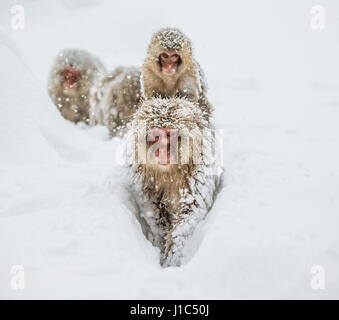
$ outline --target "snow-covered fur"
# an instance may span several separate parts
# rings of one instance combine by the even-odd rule
[[[199,105],[204,114],[204,118],[208,119],[212,111],[212,107],[208,101],[206,96],[207,88],[205,77],[200,65],[194,58],[193,53],[192,42],[183,32],[176,28],[162,28],[152,36],[144,63],[142,67],[142,85],[143,95],[148,99],[152,97],[160,97],[164,98],[175,97],[184,97],[194,102],[198,102]],[[180,62],[174,75],[166,76],[162,71],[159,61],[159,56],[163,51],[174,52],[180,56]]]
[[[58,54],[55,60],[49,75],[48,86],[48,91],[52,100],[64,118],[74,122],[82,121],[88,124],[89,120],[89,91],[98,78],[105,72],[105,68],[98,58],[83,50],[75,49],[65,49]],[[77,84],[77,88],[69,91],[64,85],[65,79],[63,75],[63,70],[68,67],[72,67],[79,71],[80,71],[81,76]]]
[[[140,100],[141,95],[140,74],[140,70],[134,67],[119,67],[113,71],[105,74],[91,90],[90,95],[90,125],[95,125],[100,124],[108,127],[111,136],[120,136],[125,133],[127,124],[131,120]]]
[[[213,203],[220,173],[217,169],[217,165],[213,158],[213,152],[209,154],[209,148],[214,149],[214,140],[213,135],[204,134],[210,132],[211,127],[210,121],[206,120],[198,104],[191,102],[184,98],[171,98],[167,99],[153,98],[144,102],[139,108],[134,117],[128,137],[127,152],[131,176],[131,188],[138,205],[138,211],[137,215],[146,236],[152,243],[161,248],[161,266],[180,266],[183,261],[183,252],[186,242],[192,235],[196,227],[205,217]],[[145,147],[145,140],[150,131],[155,128],[164,129],[176,129],[180,130],[178,142],[179,160],[177,164],[170,164],[163,166],[150,162],[147,153],[149,149]],[[184,155],[188,155],[188,162],[184,163],[180,161]],[[194,161],[194,155],[202,155],[200,161]],[[189,145],[183,143],[188,137]]]

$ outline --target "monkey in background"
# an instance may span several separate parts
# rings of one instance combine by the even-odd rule
[[[76,49],[65,49],[58,54],[55,60],[49,76],[48,85],[48,91],[52,100],[64,118],[76,123],[80,121],[89,124],[89,93],[92,86],[105,71],[103,64],[96,57],[85,51]]]
[[[131,177],[131,190],[138,207],[136,216],[139,220],[146,238],[160,248],[161,254],[160,262],[162,266],[179,266],[183,263],[185,246],[187,241],[192,235],[196,227],[205,217],[213,203],[219,181],[219,176],[216,170],[216,162],[210,156],[206,148],[213,148],[213,138],[207,134],[205,144],[201,144],[201,134],[206,130],[211,129],[210,121],[204,117],[203,111],[199,107],[198,103],[194,103],[184,98],[169,98],[169,99],[153,98],[144,101],[137,111],[132,122],[130,134],[128,138],[126,151]],[[201,161],[194,161],[194,156],[202,156]]]
[[[207,87],[203,72],[200,66],[193,57],[191,40],[185,34],[178,29],[174,28],[163,28],[153,35],[148,48],[147,56],[142,67],[142,77],[143,93],[146,99],[153,97],[160,97],[164,98],[175,97],[184,97],[193,102],[197,102],[203,112],[204,117],[208,120],[212,110],[212,108],[206,97],[206,93]]]
[[[95,86],[92,87],[90,94],[90,125],[95,125],[100,124],[107,127],[111,136],[121,136],[126,132],[128,123],[131,121],[140,101],[141,97],[140,70],[134,67],[118,67],[113,71],[106,74],[101,77]]]

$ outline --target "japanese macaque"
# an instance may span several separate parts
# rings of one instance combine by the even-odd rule
[[[213,203],[219,181],[219,173],[214,151],[214,132],[211,128],[210,122],[206,119],[198,104],[183,98],[168,98],[170,99],[154,98],[144,101],[137,111],[131,125],[130,135],[128,136],[126,152],[131,174],[131,188],[133,196],[137,204],[137,215],[146,237],[155,245],[160,248],[161,255],[160,262],[162,266],[180,266],[184,261],[185,245],[192,235],[196,227],[205,217]]]
[[[140,101],[141,97],[140,70],[134,67],[120,67],[111,72],[105,74],[91,90],[90,97],[90,125],[95,125],[100,124],[108,127],[111,136],[121,136],[126,132],[127,124],[131,121]]]
[[[206,92],[207,88],[202,69],[193,57],[191,40],[179,30],[174,28],[164,28],[154,34],[148,48],[147,56],[142,67],[142,75],[143,93],[146,99],[153,97],[160,97],[164,98],[173,97],[184,97],[193,102],[197,102],[203,112],[204,117],[208,119],[212,109],[206,97]]]
[[[92,86],[105,71],[103,64],[94,56],[85,51],[76,49],[65,49],[59,53],[55,61],[49,76],[48,89],[49,94],[52,100],[64,118],[65,118],[76,123],[80,121],[88,124],[89,120],[89,92]]]

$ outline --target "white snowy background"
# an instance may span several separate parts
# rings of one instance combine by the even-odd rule
[[[263,298],[339,298],[339,4],[338,0],[285,0],[179,1],[175,0],[71,1],[19,1],[1,0],[0,11],[0,298],[136,298],[141,299],[170,298],[214,299]],[[125,177],[123,169],[116,160],[115,152],[122,143],[118,138],[109,140],[103,127],[88,128],[68,122],[62,118],[46,93],[47,75],[56,53],[66,47],[84,48],[99,56],[109,69],[122,65],[141,65],[152,33],[164,26],[179,27],[191,38],[195,46],[195,54],[205,71],[209,85],[209,97],[215,108],[216,127],[224,130],[224,184],[212,210],[193,241],[195,253],[191,260],[180,268],[160,268],[159,253],[144,237],[124,189]],[[25,7],[25,30],[11,29],[11,7],[16,3]],[[311,7],[318,4],[325,8],[325,30],[311,29]],[[12,265],[22,265],[25,270],[25,290],[11,290]],[[311,289],[311,268],[319,264],[325,269],[325,290]]]

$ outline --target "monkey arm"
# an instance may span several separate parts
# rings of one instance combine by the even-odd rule
[[[166,235],[165,240],[165,246],[161,261],[162,266],[166,267],[171,266],[180,266],[184,257],[184,250],[187,242],[191,237],[200,219],[197,219],[196,211],[199,210],[196,206],[192,207],[192,211],[188,212],[181,217],[180,221],[174,223],[170,232]]]
[[[188,76],[180,78],[178,83],[176,95],[181,98],[186,98],[191,101],[196,102],[198,101],[199,97],[199,90],[197,82],[196,77],[186,77]]]
[[[191,238],[200,222],[204,220],[213,203],[215,188],[218,183],[218,179],[214,176],[205,176],[206,172],[202,170],[198,170],[198,174],[190,180],[189,185],[190,185],[189,189],[183,189],[179,191],[181,196],[180,205],[175,211],[171,229],[167,234],[165,238],[165,247],[163,255],[162,254],[161,264],[166,267],[171,266],[180,266],[183,262],[185,248],[187,243]]]
[[[181,266],[184,255],[183,251],[186,243],[193,233],[198,223],[202,218],[199,216],[204,216],[201,211],[195,198],[187,189],[179,189],[180,197],[178,201],[178,206],[173,207],[174,211],[172,214],[172,225],[165,237],[165,246],[161,262],[162,266]]]

